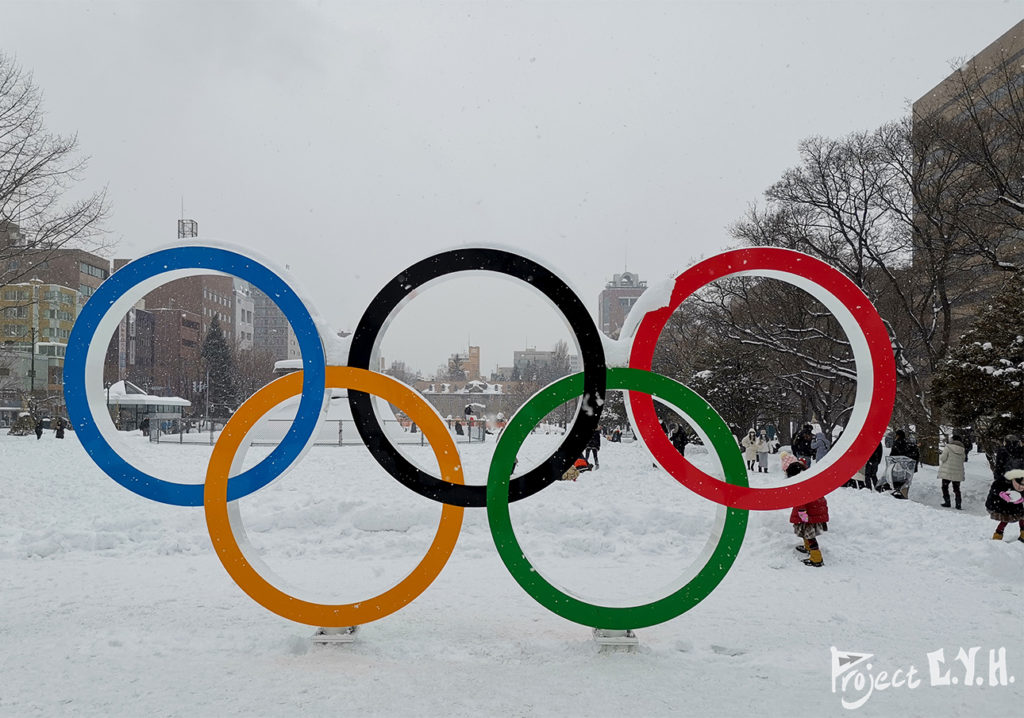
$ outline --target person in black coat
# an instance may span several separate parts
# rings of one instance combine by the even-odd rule
[[[1024,468],[1024,447],[1022,447],[1020,437],[1014,434],[1009,434],[1005,438],[1002,446],[997,449],[992,466],[994,479],[1005,478],[1005,473],[1010,470]]]
[[[688,438],[684,427],[676,424],[670,437],[673,445],[680,454],[680,455],[685,456],[685,448],[688,442]]]
[[[880,443],[868,460],[865,467],[864,475],[865,479],[862,488],[874,489],[877,483],[877,470],[881,462],[883,455],[883,445]]]
[[[812,447],[813,438],[813,427],[809,424],[805,424],[802,428],[792,440],[791,445],[793,455],[799,459],[803,459],[805,467],[810,465],[815,453]]]
[[[593,456],[593,460],[592,465],[594,470],[599,469],[598,451],[599,451],[601,444],[601,434],[599,429],[595,430],[585,449],[583,458],[588,464],[592,463],[589,461],[591,453]]]
[[[40,419],[35,422],[34,430],[37,437],[37,440],[41,439],[43,432],[43,423],[41,419]]]
[[[1003,478],[996,478],[992,483],[985,505],[992,519],[999,522],[993,536],[994,540],[1002,540],[1004,531],[1009,523],[1017,522],[1020,532],[1018,540],[1024,543],[1024,469],[1011,469],[1006,472]]]
[[[919,453],[916,445],[908,441],[903,430],[896,430],[895,435],[890,453],[890,456],[903,456],[914,459],[915,463],[919,458]],[[914,468],[915,473],[917,469],[916,462]]]
[[[1002,540],[1004,530],[1009,523],[1017,522],[1020,529],[1020,541],[1024,542],[1024,452],[1019,435],[1011,434],[1005,437],[1003,444],[996,452],[995,458],[992,466],[994,479],[985,503],[991,518],[999,523],[992,539]]]
[[[55,437],[58,439],[64,439],[65,425],[63,418],[59,418],[57,422],[55,432]]]

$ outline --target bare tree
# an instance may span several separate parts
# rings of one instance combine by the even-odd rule
[[[242,348],[240,341],[236,340],[233,350],[233,364],[239,401],[244,401],[274,378],[274,358],[272,353],[266,349],[254,348]]]
[[[813,297],[786,283],[762,279],[742,278],[715,282],[686,301],[681,309],[674,313],[662,334],[654,362],[655,369],[688,385],[708,400],[729,424],[742,429],[770,424],[783,429],[791,421],[802,422],[815,417],[827,432],[844,421],[852,405],[855,373],[849,343],[833,317]]]
[[[104,241],[102,224],[108,213],[105,188],[81,199],[70,199],[66,196],[80,180],[89,158],[79,155],[77,135],[64,136],[51,133],[45,127],[41,93],[34,83],[31,74],[23,70],[11,56],[0,53],[0,286],[27,279],[33,264],[45,261],[49,253],[60,248],[73,245],[93,249],[102,248]],[[27,255],[32,256],[32,262],[11,261]]]
[[[979,173],[986,191],[976,198],[977,204],[994,210],[987,219],[993,224],[1005,222],[1011,229],[1022,230],[1024,218],[1024,83],[1021,79],[1020,62],[1004,55],[999,60],[983,66],[970,62],[959,64],[952,75],[954,87],[948,108],[944,112],[918,113],[914,116],[915,126],[929,128],[939,136],[946,151],[961,158]]]
[[[979,169],[977,160],[955,149],[958,145],[976,147],[979,141],[963,137],[981,131],[970,123],[932,118],[926,123],[907,118],[869,133],[855,133],[839,140],[812,138],[800,143],[801,164],[785,172],[782,179],[766,191],[767,209],[753,209],[733,230],[734,236],[756,245],[784,246],[807,252],[842,270],[873,299],[891,333],[899,374],[896,419],[917,426],[923,461],[936,462],[939,415],[929,393],[930,378],[948,355],[952,343],[970,317],[962,308],[976,305],[995,285],[983,279],[993,266],[1013,270],[1006,251],[1021,242],[1012,213],[999,208],[1016,206],[995,197],[990,174]],[[838,341],[841,336],[828,329],[824,334]],[[999,194],[1014,190],[1011,182]]]

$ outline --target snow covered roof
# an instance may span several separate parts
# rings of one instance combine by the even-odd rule
[[[150,395],[133,383],[124,380],[111,384],[107,392],[107,404],[132,405],[191,406],[191,402],[179,397],[167,397]]]

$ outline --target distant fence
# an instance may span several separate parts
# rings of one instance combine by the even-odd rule
[[[192,444],[213,445],[226,423],[227,419],[211,419],[187,423],[183,422],[152,422],[149,429],[150,441],[156,443]],[[314,445],[363,445],[353,419],[327,419],[322,423]],[[271,418],[257,426],[252,434],[251,445],[277,445],[284,437],[293,422],[289,418]],[[427,441],[421,431],[413,425],[395,420],[383,420],[384,429],[394,443],[426,445]],[[480,422],[476,422],[471,426],[464,424],[452,424],[449,429],[456,443],[484,443],[490,434],[492,442],[496,437],[495,432]]]

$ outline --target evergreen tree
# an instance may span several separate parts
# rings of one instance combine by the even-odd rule
[[[932,387],[936,401],[944,408],[949,419],[957,426],[973,426],[988,447],[1008,433],[1020,433],[1024,428],[1024,277],[1017,275],[1007,282],[988,307],[978,317],[975,324],[960,340],[948,359],[935,375]]]
[[[202,357],[209,383],[208,392],[209,412],[211,416],[225,417],[230,415],[235,408],[236,396],[234,381],[235,373],[233,357],[217,318],[213,316],[202,346]]]

